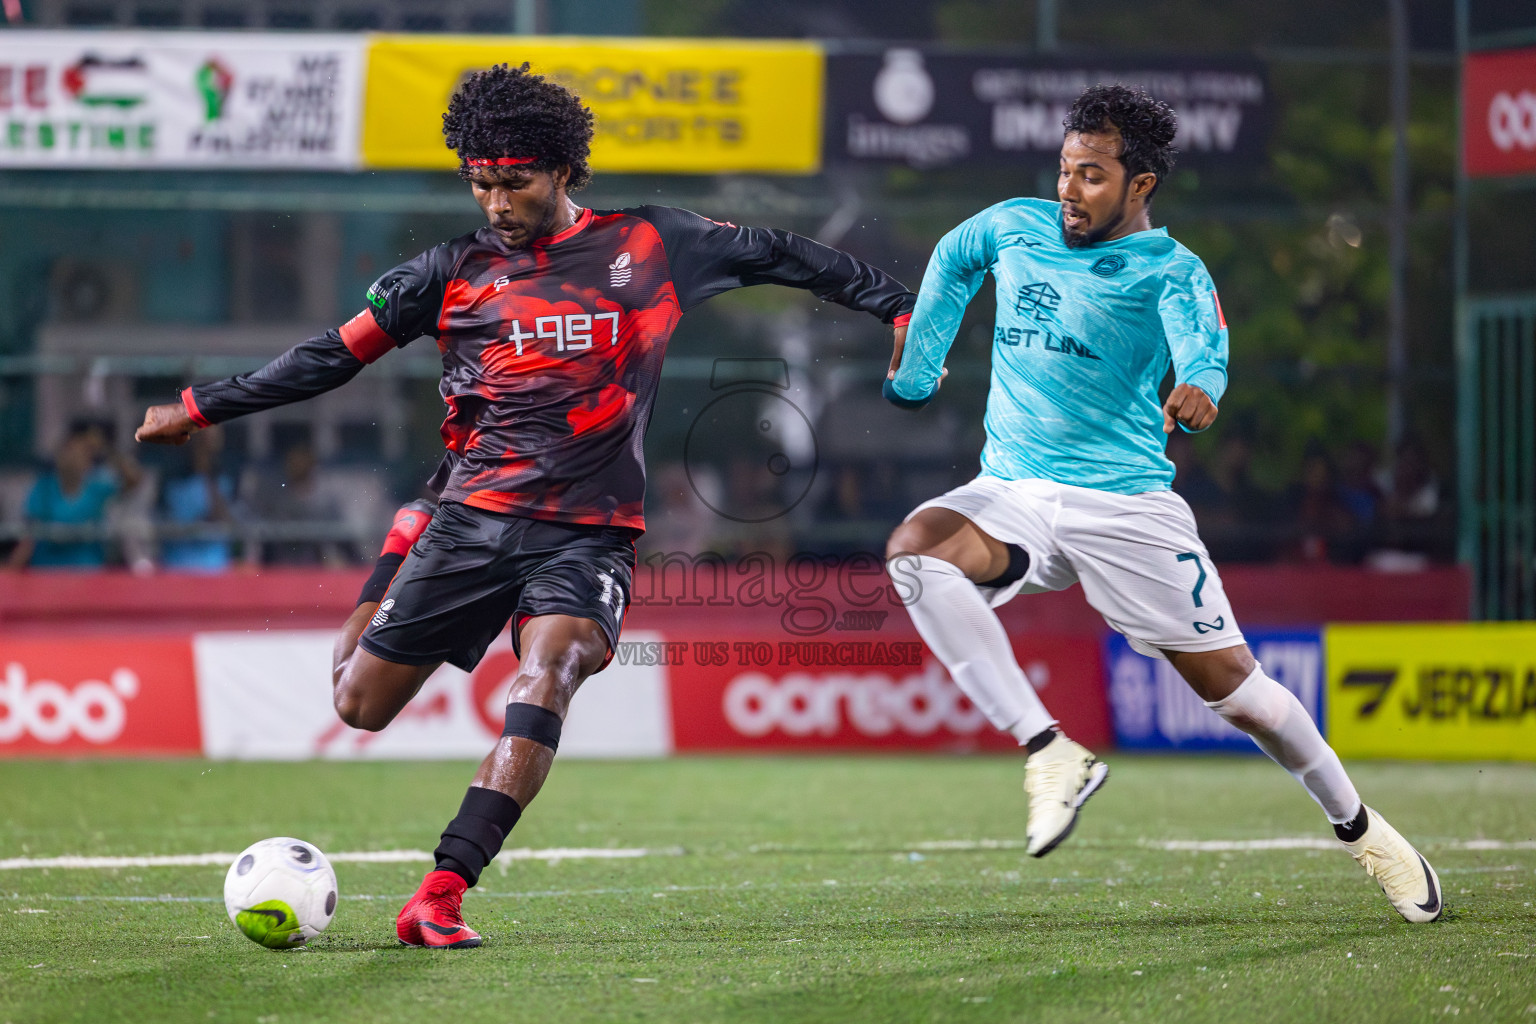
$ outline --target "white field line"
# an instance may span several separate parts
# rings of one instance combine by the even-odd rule
[[[1142,840],[1139,844],[1147,848],[1176,852],[1232,852],[1282,850],[1332,850],[1340,847],[1338,840],[1312,836],[1243,840]],[[1536,850],[1536,841],[1506,841],[1485,839],[1428,841],[1421,844],[1425,849],[1460,851],[1497,851]]]
[[[218,866],[230,864],[238,854],[218,852],[210,853],[151,856],[70,856],[0,859],[0,870],[57,869],[97,869]],[[1339,848],[1337,840],[1316,836],[1236,840],[1136,840],[1139,848],[1172,852],[1242,852],[1288,850],[1331,850]],[[566,860],[605,860],[684,855],[683,848],[516,848],[501,851],[497,861],[538,861],[557,863]],[[962,852],[1024,849],[1025,841],[1001,839],[919,841],[899,847],[902,852]],[[327,855],[334,863],[420,863],[433,861],[435,855],[425,850],[396,850],[388,851],[349,851]],[[1536,850],[1536,841],[1472,840],[1432,840],[1422,844],[1426,849],[1442,851],[1515,851]],[[763,843],[749,848],[752,853],[891,853],[899,848],[802,849]],[[1083,845],[1098,847],[1123,845],[1102,842]]]
[[[572,899],[646,895],[656,898],[695,893],[744,893],[828,888],[829,880],[800,882],[742,882],[731,884],[616,887],[514,891],[473,890],[469,895],[474,899]],[[0,903],[125,904],[223,904],[223,897],[168,894],[146,895],[97,895],[0,892]],[[1042,876],[1023,880],[1033,886],[1093,888],[1118,884],[1116,879]],[[1524,873],[1530,869],[1522,866],[1506,865],[1497,867],[1439,868],[1440,875],[1504,873]],[[902,888],[913,883],[885,879],[874,881],[838,881],[835,886],[855,890]],[[410,893],[380,894],[342,893],[341,901],[378,901],[399,903],[412,897]],[[971,888],[975,884],[971,878],[948,880],[929,878],[920,884],[934,888]],[[24,906],[10,912],[14,914],[50,913],[33,907]],[[1146,876],[1146,881],[1161,881],[1162,875]],[[1318,877],[1312,874],[1299,873],[1292,878]]]
[[[1139,839],[1133,844],[1141,848],[1173,852],[1236,852],[1282,850],[1334,850],[1340,847],[1338,840],[1321,836],[1305,836],[1238,840],[1163,840]],[[1025,840],[981,839],[977,840],[938,840],[913,843],[903,848],[923,852],[961,852],[1022,849],[1028,847]],[[1507,851],[1536,850],[1536,841],[1508,841],[1488,839],[1466,840],[1431,840],[1420,843],[1425,849],[1456,851]],[[1099,841],[1084,841],[1081,846],[1099,848],[1127,845],[1122,843]],[[773,847],[765,846],[756,849],[767,851]]]
[[[657,900],[680,894],[733,892],[742,893],[845,887],[851,889],[902,888],[906,883],[885,879],[868,881],[744,882],[730,884],[615,887],[513,891],[471,890],[466,896],[475,899],[512,899],[521,900],[547,898],[558,899],[645,895]],[[48,894],[0,893],[0,902],[121,903],[223,904],[221,896],[191,896],[171,894],[146,895]],[[399,902],[411,899],[412,893],[380,894],[343,894],[339,898],[343,901],[370,901]],[[1032,884],[1092,886],[1105,884],[1101,878],[1043,878],[1030,880]],[[21,908],[12,913],[38,913],[32,908]],[[970,880],[942,884],[970,886]]]
[[[63,856],[47,858],[20,858],[0,859],[0,870],[51,869],[108,869],[164,867],[224,866],[233,862],[238,853],[212,853],[156,856]],[[651,856],[677,856],[683,853],[681,848],[648,849],[642,848],[553,848],[543,849],[518,848],[501,851],[497,860],[559,862],[565,860],[592,859],[630,859]],[[329,860],[336,863],[416,863],[434,861],[434,853],[421,850],[396,850],[392,851],[361,851],[326,854]]]

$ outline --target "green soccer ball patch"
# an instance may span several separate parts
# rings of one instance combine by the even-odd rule
[[[287,948],[305,942],[299,919],[291,907],[281,900],[268,900],[255,906],[237,911],[235,918],[236,925],[250,939],[269,948]]]

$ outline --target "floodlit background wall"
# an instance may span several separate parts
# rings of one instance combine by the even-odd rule
[[[1270,630],[1297,667],[1296,690],[1355,699],[1354,667],[1323,657],[1329,621],[1536,617],[1536,21],[1516,3],[1235,3],[876,2],[283,2],[6,0],[0,32],[0,561],[0,622],[34,640],[48,630],[170,631],[179,635],[338,623],[395,507],[418,495],[441,454],[436,353],[420,340],[324,398],[231,423],[180,449],[140,448],[129,440],[146,404],[171,401],[180,386],[247,369],[356,313],[376,276],[438,241],[477,228],[481,218],[441,144],[437,119],[460,73],[492,62],[528,60],[579,90],[599,114],[595,181],[577,200],[598,209],[669,203],[724,220],[791,228],[884,267],[915,289],[937,238],[985,205],[1018,195],[1053,196],[1061,108],[1090,80],[1140,81],[1176,103],[1184,123],[1179,165],[1159,193],[1152,214],[1210,266],[1232,334],[1231,382],[1215,430],[1169,441],[1179,480],[1248,623]],[[910,508],[977,472],[994,300],[984,287],[957,337],[942,398],[918,417],[895,411],[878,397],[891,342],[879,323],[786,289],[755,288],[724,295],[687,314],[673,340],[647,445],[650,480],[642,570],[655,585],[630,624],[708,644],[670,585],[760,552],[778,567],[805,555],[836,567],[809,594],[873,551]],[[1160,693],[1157,672],[1110,644],[1075,592],[1010,610],[1022,656],[1096,700],[1098,730],[1134,747]],[[744,663],[674,671],[668,715],[720,714]],[[908,628],[899,606],[882,619],[845,619],[835,597],[825,639],[889,640]],[[776,618],[738,606],[705,621],[719,638],[781,640]],[[100,486],[95,499],[61,509],[59,480]],[[933,742],[971,743],[963,707]],[[1176,745],[1214,737],[1178,734],[1177,714],[1153,732]],[[752,740],[728,721],[702,745]]]

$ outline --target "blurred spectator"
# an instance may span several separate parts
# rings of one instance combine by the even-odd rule
[[[732,460],[727,470],[724,501],[720,507],[731,521],[723,532],[723,552],[730,558],[763,552],[781,564],[795,553],[795,547],[787,515],[793,503],[784,499],[782,478],[762,460],[742,455]]]
[[[1221,490],[1199,460],[1190,434],[1182,430],[1174,430],[1167,438],[1165,455],[1174,464],[1176,472],[1173,488],[1190,506],[1196,517],[1197,522],[1201,522],[1221,504],[1223,497]]]
[[[27,496],[23,513],[28,524],[43,527],[75,527],[86,533],[91,527],[104,530],[109,502],[139,485],[143,474],[136,461],[112,448],[108,426],[88,419],[73,421],[55,456],[54,467],[40,475]],[[100,569],[107,564],[106,546],[101,538],[57,539],[48,536],[28,537],[19,542],[6,563],[12,568]]]
[[[1285,560],[1315,563],[1345,561],[1353,527],[1351,515],[1340,496],[1330,458],[1321,443],[1315,439],[1308,443],[1303,462],[1300,480],[1289,488],[1284,502],[1285,520],[1291,534],[1283,554]]]
[[[1337,491],[1340,502],[1350,518],[1350,532],[1342,553],[1346,562],[1359,563],[1376,539],[1379,531],[1382,506],[1382,494],[1373,477],[1377,456],[1377,448],[1368,441],[1356,441],[1345,449],[1340,461]]]
[[[646,514],[647,529],[639,544],[646,553],[682,554],[693,555],[717,549],[716,535],[723,520],[706,502],[719,506],[721,501],[719,481],[715,473],[702,465],[692,472],[681,462],[663,463],[651,474],[647,490],[653,506]]]
[[[286,524],[318,526],[333,526],[343,523],[341,504],[321,486],[314,451],[307,442],[297,442],[284,452],[281,479],[259,478],[251,500],[254,511],[259,518],[275,525]],[[355,560],[336,541],[285,539],[262,544],[262,561],[267,564],[308,565],[343,565]]]
[[[231,505],[234,498],[235,483],[232,475],[221,470],[219,460],[224,444],[223,430],[217,426],[195,432],[184,449],[184,472],[165,480],[161,502],[162,520],[168,524],[185,527],[201,524],[226,524],[232,521]],[[162,545],[161,563],[164,568],[178,571],[219,572],[228,569],[232,560],[232,544],[226,532],[221,536],[184,536],[168,538]]]
[[[1234,431],[1223,438],[1217,451],[1211,478],[1216,488],[1216,501],[1199,525],[1212,557],[1216,562],[1263,562],[1273,557],[1275,546],[1272,541],[1275,499],[1256,486],[1251,477],[1252,449],[1245,432]]]
[[[1452,526],[1448,509],[1442,499],[1440,483],[1431,466],[1426,448],[1416,436],[1408,435],[1397,445],[1391,466],[1379,472],[1378,481],[1384,496],[1383,513],[1382,548],[1370,554],[1370,563],[1379,568],[1409,570],[1420,568],[1431,561],[1450,560]]]
[[[876,521],[890,527],[901,521],[912,510],[901,484],[902,470],[912,471],[913,467],[886,458],[824,464],[821,470],[827,480],[816,506],[817,521],[842,522]]]

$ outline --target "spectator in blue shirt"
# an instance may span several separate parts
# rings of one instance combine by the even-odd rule
[[[223,432],[216,425],[193,434],[185,450],[188,464],[186,472],[165,480],[161,504],[164,523],[178,526],[196,524],[229,524],[233,518],[231,509],[235,488],[234,478],[219,467],[219,455],[223,447]],[[170,537],[163,543],[161,563],[164,569],[197,572],[220,572],[229,568],[232,560],[232,544],[226,531],[209,534]]]
[[[78,420],[72,423],[56,455],[54,468],[43,473],[31,488],[23,508],[28,525],[43,526],[103,527],[109,503],[120,494],[137,487],[143,474],[136,462],[111,448],[108,427],[96,421]],[[106,565],[106,548],[101,539],[36,537],[26,536],[12,552],[8,564],[11,568],[70,569],[100,569]]]

